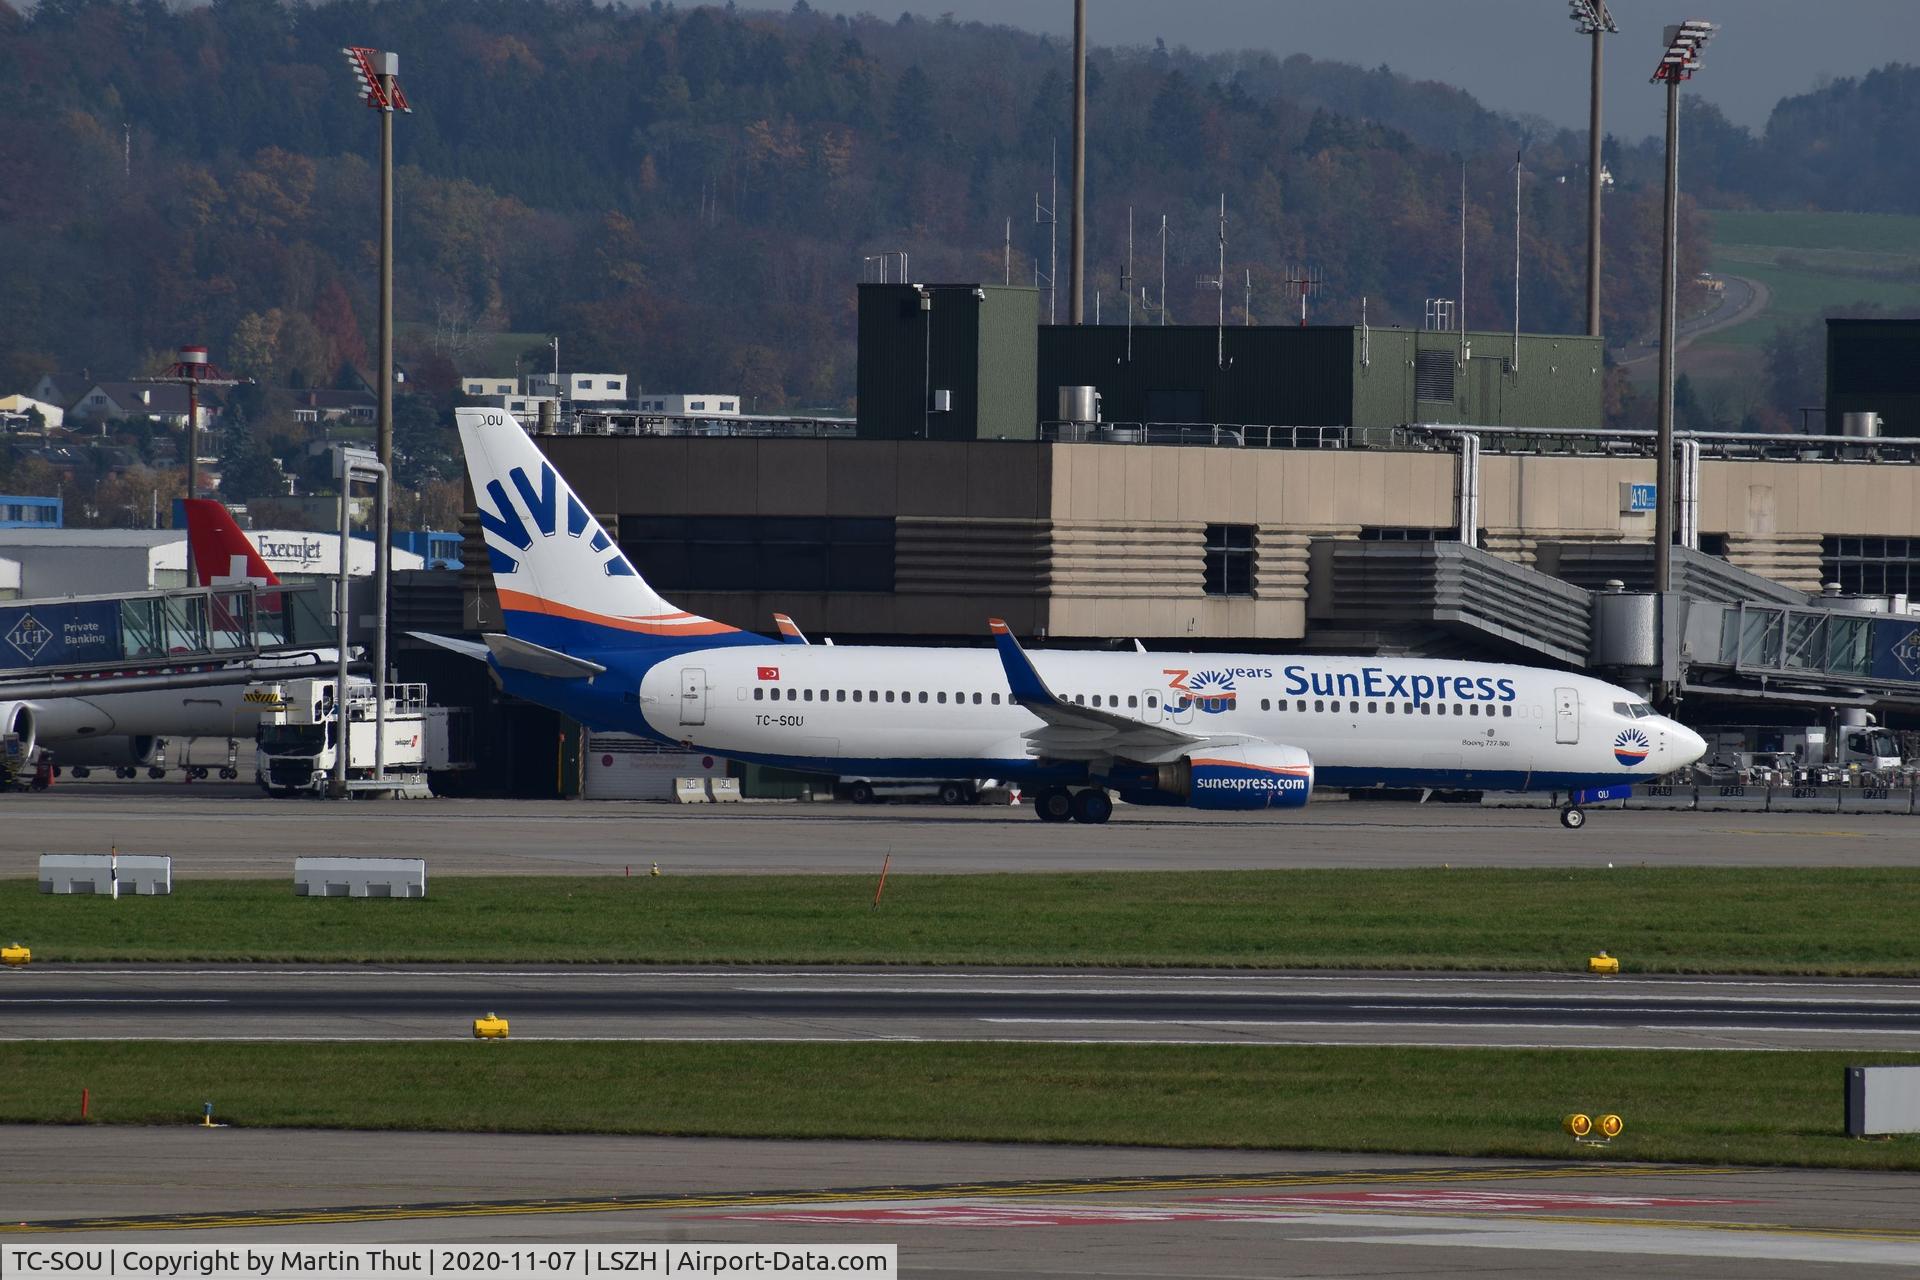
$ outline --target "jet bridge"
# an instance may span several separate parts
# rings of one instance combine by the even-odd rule
[[[184,683],[193,672],[332,643],[329,604],[311,588],[237,583],[208,587],[138,593],[9,601],[0,606],[0,697],[42,696],[41,687],[63,688],[72,680],[113,681],[115,688],[128,688],[126,681]]]

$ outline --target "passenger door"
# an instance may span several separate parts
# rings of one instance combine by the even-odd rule
[[[1139,718],[1146,723],[1153,724],[1160,723],[1162,719],[1161,700],[1161,690],[1152,688],[1143,691],[1141,695],[1141,710]]]
[[[1577,689],[1569,688],[1558,688],[1554,691],[1556,744],[1573,744],[1579,741],[1579,705]]]
[[[684,725],[701,725],[705,724],[707,679],[703,668],[683,668],[680,673],[680,707],[679,724]]]

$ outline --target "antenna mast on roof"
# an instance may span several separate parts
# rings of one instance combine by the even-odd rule
[[[1035,262],[1035,286],[1044,278],[1049,292],[1048,324],[1057,323],[1057,290],[1055,286],[1057,271],[1057,140],[1050,146],[1050,179],[1049,202],[1043,209],[1037,191],[1035,195],[1035,224],[1049,226],[1049,271],[1043,276]]]
[[[1224,368],[1224,254],[1226,243],[1226,225],[1224,193],[1220,194],[1218,220],[1218,270],[1213,276],[1200,276],[1196,282],[1199,286],[1211,288],[1217,291],[1216,351],[1217,367]]]
[[[1131,361],[1132,330],[1134,319],[1133,229],[1133,206],[1128,206],[1126,264],[1122,279],[1123,289],[1127,298],[1127,335],[1126,354],[1127,362]]]

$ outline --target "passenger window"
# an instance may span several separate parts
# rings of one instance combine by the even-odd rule
[[[918,701],[923,704],[928,701],[928,694],[924,691],[918,692]]]
[[[835,690],[835,702],[845,702],[847,699],[847,694],[845,690]]]
[[[804,697],[806,701],[813,701],[813,689],[807,689],[804,693]]]
[[[1512,718],[1513,707],[1509,704],[1502,707],[1502,714],[1503,718]]]
[[[1127,705],[1130,710],[1138,707],[1138,695],[1129,695],[1127,701]]]
[[[1457,703],[1453,705],[1453,714],[1457,717],[1463,715],[1465,711],[1464,704]]]
[[[868,690],[868,700],[871,702],[876,702],[880,701],[880,696],[878,691]]]
[[[753,692],[753,696],[754,700],[759,701],[764,700],[765,696],[765,692],[764,688],[756,687]]]
[[[1316,713],[1320,713],[1324,711],[1324,700],[1316,699],[1313,704],[1313,708]]]
[[[939,691],[936,696],[936,702],[940,704],[945,704],[947,700],[947,694],[943,691]]]
[[[893,703],[895,700],[895,691],[889,690],[885,692],[885,703]]]
[[[852,692],[852,699],[855,703],[859,703],[863,701],[863,692],[857,689]]]
[[[1266,711],[1270,709],[1270,700],[1263,698],[1260,703],[1260,709]]]
[[[1378,710],[1378,704],[1370,701],[1367,705],[1367,714],[1377,714]]]
[[[981,705],[983,700],[982,695],[978,692],[972,693],[972,703],[975,705]]]
[[[1295,708],[1297,712],[1305,712],[1307,709],[1307,703],[1305,699],[1300,699],[1296,701]]]
[[[1476,717],[1480,715],[1480,709],[1479,704],[1475,703],[1469,705],[1469,714],[1470,714]]]
[[[1074,700],[1076,704],[1082,706],[1086,705],[1086,696],[1082,694],[1083,695],[1075,695]]]
[[[1396,704],[1388,702],[1384,704],[1384,713],[1391,715],[1396,713]]]
[[[1432,704],[1422,703],[1419,707],[1419,713],[1424,716],[1432,714]]]
[[[1101,695],[1096,694],[1092,696],[1092,705],[1097,708],[1102,705]]]
[[[1157,696],[1153,695],[1148,695],[1146,701],[1147,707],[1152,708],[1158,707],[1159,703]]]
[[[993,705],[1000,705],[1001,701],[1001,696],[997,691],[991,695],[991,701]]]

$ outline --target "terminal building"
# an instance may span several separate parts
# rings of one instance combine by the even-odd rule
[[[1679,542],[1671,596],[1653,595],[1654,432],[1605,430],[1599,339],[1354,327],[1042,326],[1034,290],[972,285],[868,285],[861,288],[858,418],[721,434],[656,422],[542,437],[542,446],[648,579],[680,606],[762,632],[776,610],[842,642],[984,642],[987,618],[1003,617],[1024,637],[1061,646],[1141,641],[1150,647],[1461,655],[1585,669],[1671,696],[1703,715],[1732,715],[1731,704],[1873,708],[1900,717],[1920,700],[1919,622],[1912,555],[1920,540],[1920,443],[1898,436],[1681,434],[1676,469]],[[475,521],[469,516],[464,599],[470,627],[500,625]]]

